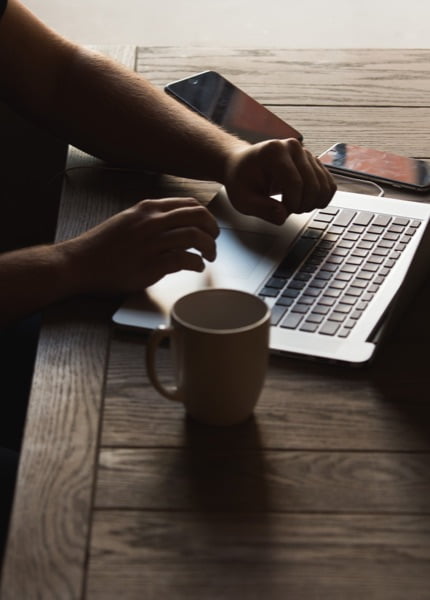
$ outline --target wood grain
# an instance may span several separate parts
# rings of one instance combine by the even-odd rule
[[[103,449],[99,457],[99,470],[95,503],[97,509],[132,509],[148,511],[265,512],[360,513],[394,513],[415,514],[430,513],[430,453],[375,452],[291,451],[266,450],[257,447],[253,450],[226,449],[221,445],[205,449],[191,442],[188,447],[180,449]]]
[[[184,47],[140,47],[138,51],[137,70],[162,87],[169,82],[208,69],[217,70],[262,103],[274,105],[321,106],[413,106],[430,107],[430,50],[380,49],[326,49],[322,50],[256,49]]]
[[[107,510],[96,512],[93,528],[93,541],[89,566],[88,597],[107,600],[126,596],[128,600],[184,599],[191,600],[232,600],[238,598],[249,600],[319,599],[351,600],[403,600],[407,598],[427,600],[430,528],[430,516],[306,514],[260,513],[151,512]]]

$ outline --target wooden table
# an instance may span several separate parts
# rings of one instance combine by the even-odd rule
[[[145,335],[113,328],[110,318],[116,302],[98,298],[77,298],[47,311],[39,347],[9,541],[2,578],[1,599],[148,599],[342,599],[427,600],[430,596],[430,414],[429,381],[430,289],[429,285],[411,303],[410,309],[372,366],[357,370],[273,356],[267,382],[254,419],[241,426],[224,430],[200,426],[185,419],[182,408],[159,397],[149,385],[144,367]],[[337,140],[366,144],[430,159],[430,50],[257,50],[186,48],[126,48],[109,49],[116,57],[159,84],[208,68],[219,70],[304,133],[308,147],[317,154]],[[143,197],[193,193],[206,202],[217,188],[214,184],[82,168],[69,171],[65,179],[57,239],[72,236]],[[100,164],[71,149],[69,167]],[[166,349],[160,357],[167,369]]]

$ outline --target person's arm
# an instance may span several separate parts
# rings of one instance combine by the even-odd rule
[[[69,142],[86,151],[106,160],[137,165],[153,170],[193,178],[213,180],[225,184],[231,200],[242,212],[252,213],[280,224],[290,212],[300,212],[328,204],[335,188],[332,178],[317,160],[295,140],[269,141],[251,147],[183,106],[143,78],[104,57],[81,48],[60,37],[42,23],[16,0],[11,0],[0,24],[0,87],[11,102]],[[277,192],[284,195],[282,206],[269,196]]]
[[[169,198],[160,200],[145,200],[118,214],[78,237],[61,243],[22,249],[0,255],[0,326],[45,307],[59,300],[81,293],[105,293],[112,294],[141,291],[167,274],[183,269],[202,271],[204,267],[203,258],[212,262],[216,255],[215,240],[219,232],[216,222],[210,213],[193,198]],[[197,249],[202,255],[187,251],[191,247]]]

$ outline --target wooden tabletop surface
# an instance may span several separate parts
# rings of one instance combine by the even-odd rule
[[[372,365],[359,369],[319,364],[283,357],[272,357],[266,385],[253,420],[228,430],[206,427],[187,420],[181,407],[161,398],[149,385],[144,365],[146,335],[113,328],[110,320],[117,301],[80,297],[47,310],[38,352],[10,534],[2,576],[1,599],[199,599],[342,599],[427,600],[430,596],[430,401],[429,386],[430,284],[416,297]],[[307,145],[316,155],[338,140],[365,144],[422,158],[430,159],[430,50],[266,50],[197,48],[101,48],[159,85],[206,68],[218,70],[303,132]],[[194,194],[206,202],[217,189],[216,184],[104,170],[101,163],[72,149],[65,178],[57,237],[63,239],[75,235],[143,197]],[[167,349],[161,351],[162,368],[168,369]]]

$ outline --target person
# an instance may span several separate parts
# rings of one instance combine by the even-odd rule
[[[141,76],[102,56],[63,38],[44,24],[18,0],[0,0],[0,92],[2,100],[61,139],[109,163],[136,167],[191,178],[213,180],[225,185],[230,201],[238,210],[280,225],[288,215],[326,206],[336,190],[333,178],[317,159],[296,139],[271,140],[252,145],[229,134],[180,104]],[[168,274],[183,269],[198,271],[204,270],[204,260],[213,261],[216,255],[217,222],[195,198],[164,198],[159,200],[141,199],[133,206],[77,237],[63,242],[23,248],[0,254],[0,324],[10,345],[10,328],[49,305],[74,294],[99,292],[116,294],[142,290]],[[8,450],[2,457],[1,468],[8,473],[10,489],[13,478],[14,462]],[[4,494],[2,512],[7,513],[11,498]],[[282,194],[282,203],[272,199],[273,194]],[[194,247],[199,253],[189,252]]]

